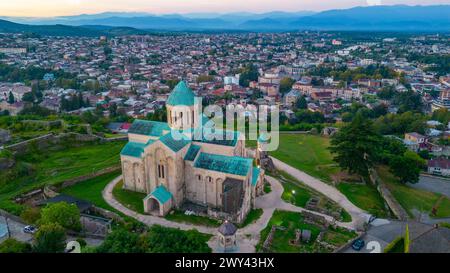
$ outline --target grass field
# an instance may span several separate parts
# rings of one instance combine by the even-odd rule
[[[375,187],[364,184],[348,183],[340,183],[337,187],[351,202],[362,209],[367,211],[375,216],[384,218],[388,216],[388,212],[384,204],[384,201],[380,195]]]
[[[255,222],[262,216],[263,212],[263,210],[261,209],[251,209],[246,218],[243,222],[243,223],[237,226],[240,228],[242,228]]]
[[[115,210],[103,199],[102,194],[103,189],[115,178],[120,175],[121,171],[116,171],[111,173],[110,173],[91,179],[82,182],[66,188],[61,191],[62,193],[82,199],[90,202],[94,204],[95,206],[112,211]]]
[[[269,174],[274,177],[281,182],[284,189],[282,196],[282,199],[287,202],[291,203],[296,206],[304,208],[309,200],[314,196],[320,198],[320,202],[318,203],[318,207],[330,211],[336,211],[340,209],[338,205],[324,195],[303,184],[295,178],[286,173],[282,171],[278,171],[277,174]],[[343,219],[337,219],[344,222],[351,222],[351,217],[346,211],[342,209],[341,218]]]
[[[303,217],[300,213],[276,210],[265,229],[261,231],[261,239],[257,246],[258,251],[262,246],[268,235],[273,225],[285,227],[285,230],[278,230],[275,232],[271,247],[270,248],[270,252],[277,253],[308,253],[327,252],[327,250],[321,247],[316,241],[317,237],[321,231],[321,227],[304,222]],[[356,236],[356,233],[347,230],[330,228],[325,231],[323,239],[324,241],[337,247],[345,243]],[[306,229],[311,231],[311,241],[308,243],[302,243],[299,245],[294,245],[290,244],[291,240],[295,239],[295,232],[297,229],[304,230]]]
[[[280,142],[278,150],[270,153],[274,157],[292,166],[326,182],[331,182],[332,180],[331,176],[339,172],[339,168],[333,160],[333,158],[328,149],[330,139],[319,136],[306,134],[280,134]]]
[[[116,200],[126,207],[139,213],[144,214],[144,207],[143,200],[146,196],[146,194],[137,192],[135,192],[123,189],[123,181],[118,182],[113,189],[113,195]]]
[[[408,213],[412,217],[414,216],[413,211],[416,210],[431,214],[433,207],[437,208],[436,216],[431,217],[442,218],[450,217],[450,199],[444,196],[435,193],[413,188],[400,183],[389,171],[387,167],[379,167],[377,170],[380,177],[400,204]]]
[[[171,212],[165,216],[166,219],[171,221],[185,223],[210,227],[219,227],[222,223],[218,220],[202,216],[190,215],[185,215],[184,212],[175,210]]]
[[[17,164],[15,169],[0,174],[0,207],[9,210],[21,210],[10,199],[22,193],[27,192],[45,185],[57,184],[70,179],[88,174],[115,165],[119,164],[120,160],[119,154],[125,142],[110,142],[102,144],[91,144],[78,147],[69,148],[58,151],[49,151],[30,154],[30,156],[21,156]],[[16,175],[12,176],[11,172],[16,172]],[[22,171],[25,167],[26,172]]]

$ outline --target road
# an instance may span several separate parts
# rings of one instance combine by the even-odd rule
[[[422,175],[421,175],[418,183],[414,184],[408,184],[412,187],[420,189],[437,193],[445,195],[450,198],[450,180],[448,179],[443,178],[434,176]]]
[[[340,252],[347,253],[370,253],[373,249],[367,249],[367,244],[371,242],[375,242],[379,243],[381,252],[382,252],[387,245],[391,242],[398,237],[403,235],[406,227],[406,223],[398,221],[388,221],[387,223],[377,226],[371,226],[366,233],[361,239],[365,241],[365,247],[359,251],[356,251],[349,247]]]

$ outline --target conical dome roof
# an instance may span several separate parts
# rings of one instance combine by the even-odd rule
[[[173,106],[182,105],[186,106],[190,106],[194,105],[194,99],[195,95],[191,89],[189,87],[185,81],[180,81],[175,87],[171,93],[168,99],[166,104]]]

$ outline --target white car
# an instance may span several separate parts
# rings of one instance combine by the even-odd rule
[[[26,225],[23,229],[23,231],[24,233],[33,234],[36,232],[37,232],[37,228],[33,226],[29,225],[27,227]]]

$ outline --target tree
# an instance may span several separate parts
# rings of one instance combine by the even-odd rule
[[[240,86],[247,87],[248,87],[250,82],[253,81],[257,81],[259,76],[258,70],[256,66],[252,64],[248,64],[248,65],[241,69],[240,74],[239,82]]]
[[[106,237],[104,241],[96,250],[99,253],[143,253],[144,251],[139,244],[139,235],[128,231],[123,229],[116,229]]]
[[[296,104],[296,108],[299,109],[307,109],[308,105],[307,106],[307,102],[304,96],[302,96],[297,100]]]
[[[381,137],[376,132],[373,127],[372,123],[369,119],[365,118],[360,114],[357,114],[351,123],[345,126],[335,135],[331,141],[331,145],[330,149],[331,153],[335,155],[334,159],[342,169],[346,170],[351,174],[357,174],[363,177],[368,177],[368,169],[372,167],[378,155],[379,146]]]
[[[382,99],[388,100],[392,99],[395,95],[396,94],[394,86],[385,86],[387,87],[383,87],[377,94],[378,97]]]
[[[156,225],[151,228],[146,236],[143,238],[147,252],[154,253],[209,253],[211,250],[206,243],[208,237],[195,230],[183,231],[178,229],[168,228]]]
[[[118,115],[117,111],[117,107],[116,103],[112,103],[112,105],[111,103],[109,108],[110,116],[111,117],[116,117]]]
[[[393,156],[389,163],[389,167],[392,173],[398,178],[401,183],[417,183],[419,180],[421,170],[425,164],[425,160],[416,154],[410,151],[406,151],[403,155],[398,156]]]
[[[34,92],[28,92],[24,94],[22,98],[22,101],[27,102],[34,103],[35,99],[35,97],[33,93]]]
[[[60,253],[65,250],[66,242],[65,244],[66,238],[65,229],[57,223],[51,223],[49,224],[41,225],[35,236],[34,241],[33,251],[39,253]]]
[[[423,106],[421,95],[412,91],[406,91],[408,92],[404,92],[398,93],[396,94],[393,100],[394,104],[398,105],[399,107],[399,113],[403,113],[408,111],[419,112],[420,112]]]
[[[295,82],[295,80],[289,77],[285,77],[280,80],[280,93],[283,94],[284,94],[290,91],[292,87]]]
[[[73,204],[69,204],[65,202],[61,202],[57,203],[51,204],[41,210],[41,215],[40,224],[44,225],[47,224],[56,223],[64,228],[72,230],[77,231],[81,230],[80,213],[76,205]]]
[[[24,243],[12,238],[8,238],[0,244],[0,253],[30,253],[31,251],[31,245],[27,243]]]
[[[35,224],[41,217],[40,210],[37,208],[29,207],[22,212],[20,216],[25,222],[31,224]]]
[[[15,100],[14,96],[11,91],[9,92],[8,101],[6,101],[10,104],[12,104],[16,101]]]
[[[442,108],[433,112],[432,117],[433,120],[436,120],[446,125],[450,122],[450,112],[446,109],[448,108]]]

